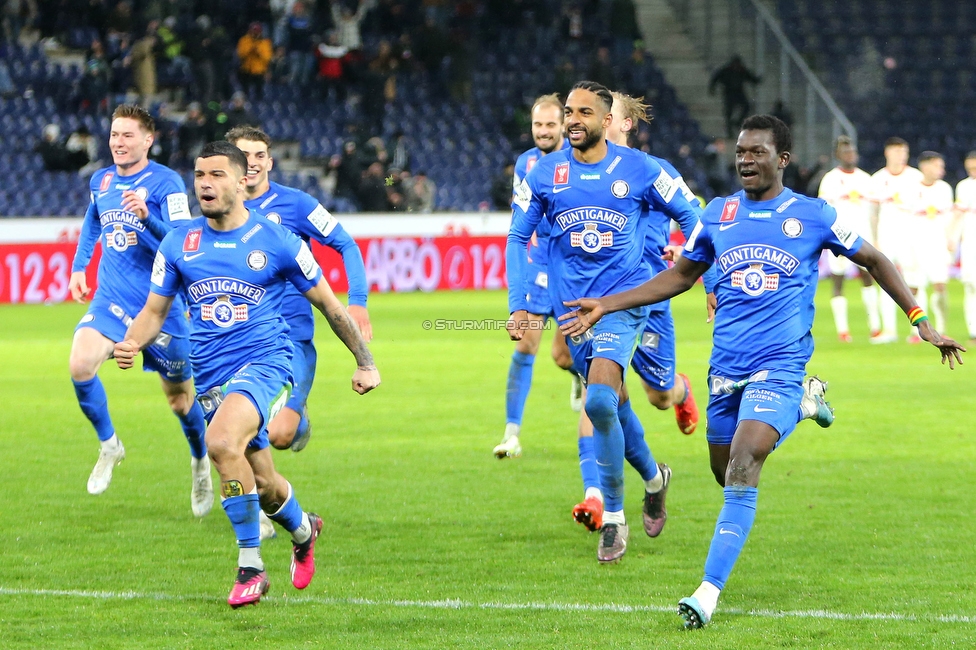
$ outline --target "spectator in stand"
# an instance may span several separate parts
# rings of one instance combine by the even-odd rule
[[[627,93],[634,97],[646,96],[651,86],[652,66],[646,57],[643,41],[636,41],[630,53],[628,64],[622,67],[622,84]]]
[[[452,32],[450,51],[450,61],[448,69],[448,79],[451,98],[457,103],[470,103],[471,99],[472,79],[473,55],[469,41],[465,34],[459,30]]]
[[[733,185],[733,166],[727,154],[725,138],[717,137],[706,147],[702,159],[702,167],[705,173],[707,184],[713,196],[727,196],[732,193]]]
[[[358,197],[361,209],[365,212],[387,212],[390,208],[387,193],[386,179],[383,166],[380,162],[374,162],[363,172],[359,187]]]
[[[140,102],[144,106],[149,106],[157,92],[157,84],[155,51],[157,40],[156,35],[157,23],[153,20],[147,27],[145,36],[134,43],[130,52],[129,58],[133,81],[138,93]]]
[[[331,7],[333,22],[338,35],[339,44],[345,47],[351,52],[359,52],[362,48],[361,24],[367,12],[376,4],[374,0],[360,0],[356,12],[352,11],[347,3],[337,2],[332,2]]]
[[[41,141],[35,146],[34,151],[42,156],[45,171],[66,171],[68,168],[68,153],[64,145],[61,141],[60,127],[56,124],[48,124],[43,128]]]
[[[314,66],[314,53],[312,37],[314,30],[314,26],[303,2],[297,1],[293,4],[285,24],[285,44],[289,62],[289,84],[303,88],[309,85]]]
[[[233,94],[229,105],[225,113],[225,120],[224,127],[226,132],[238,126],[242,126],[246,125],[260,127],[260,125],[256,117],[248,110],[246,96],[243,92],[238,91]],[[215,134],[214,140],[220,139],[224,136]]]
[[[342,155],[335,167],[336,175],[335,196],[343,198],[358,204],[359,189],[364,166],[355,140],[349,140],[344,143]]]
[[[185,46],[186,57],[191,61],[194,85],[193,96],[199,101],[205,104],[215,97],[216,73],[221,61],[221,55],[214,50],[213,31],[212,22],[208,15],[201,15],[196,18],[194,28]]]
[[[615,88],[618,86],[616,77],[611,60],[610,51],[608,47],[602,46],[597,48],[596,55],[590,67],[587,78],[597,82],[609,88]]]
[[[154,118],[155,127],[153,143],[148,153],[148,157],[152,160],[166,166],[171,166],[171,160],[177,149],[178,127],[171,117],[168,103],[162,102],[158,107],[157,112]]]
[[[514,163],[508,162],[500,175],[496,176],[492,183],[491,192],[492,202],[495,209],[501,211],[507,211],[511,209],[511,203],[513,195],[514,179]]]
[[[408,210],[413,212],[428,213],[432,212],[435,206],[436,192],[436,185],[433,181],[429,179],[424,171],[418,171],[414,176],[412,182],[406,189]]]
[[[410,173],[391,167],[386,178],[386,189],[388,206],[388,210],[398,212],[407,210],[407,199],[405,189],[411,182]]]
[[[108,97],[111,81],[111,69],[105,54],[103,45],[100,40],[96,39],[91,42],[79,88],[79,110],[86,112],[107,113],[108,107]]]
[[[397,88],[396,84],[400,63],[389,41],[380,40],[376,56],[369,64],[368,68],[371,73],[375,74],[382,83],[382,96],[386,103],[391,103],[396,100]]]
[[[384,170],[388,167],[389,161],[389,154],[386,148],[386,145],[382,138],[374,136],[367,140],[362,150],[362,154],[365,161],[365,165],[368,166],[376,161],[381,164]]]
[[[758,84],[762,79],[747,68],[739,55],[734,55],[728,63],[713,74],[709,83],[709,93],[714,95],[715,87],[721,85],[726,126],[726,136],[730,138],[734,137],[734,132],[745,118],[752,113],[751,104],[746,93],[745,87],[747,83]]]
[[[613,59],[619,61],[623,61],[632,53],[635,41],[642,39],[636,14],[636,8],[633,0],[611,0],[609,11],[608,31],[613,38]]]
[[[24,27],[33,24],[38,16],[38,8],[35,0],[8,0],[3,4],[2,13],[3,33],[7,44],[17,43]]]
[[[159,63],[164,66],[167,83],[176,87],[181,87],[189,83],[192,77],[190,60],[183,54],[184,42],[177,30],[177,18],[173,16],[167,16],[157,31],[162,57]]]
[[[409,145],[403,131],[399,130],[394,133],[389,149],[392,151],[392,157],[390,162],[390,166],[407,172],[409,172],[411,168]]]
[[[247,94],[255,96],[259,99],[263,97],[265,80],[272,57],[272,45],[271,40],[263,35],[263,28],[260,22],[252,22],[246,34],[239,39],[237,46],[237,52],[240,63],[238,74],[239,81]]]
[[[123,38],[130,37],[135,31],[135,23],[132,10],[132,3],[128,0],[120,0],[109,13],[105,26],[106,32],[106,37],[110,50],[114,42],[120,42]]]
[[[449,44],[447,35],[431,16],[427,16],[423,24],[411,38],[415,45],[414,56],[416,60],[428,74],[431,82],[433,96],[441,96],[448,94],[443,74],[442,66],[444,59],[448,54]]]
[[[184,118],[178,129],[179,151],[182,164],[187,167],[192,167],[195,160],[206,143],[212,140],[211,128],[199,102],[191,102],[188,107]]]
[[[72,166],[82,163],[78,171],[79,176],[88,177],[95,171],[105,165],[98,158],[98,142],[86,126],[82,124],[73,132],[69,136],[65,146]]]
[[[561,36],[568,54],[574,54],[578,52],[582,49],[584,36],[583,25],[583,16],[582,9],[578,3],[564,3],[563,8]]]
[[[343,59],[349,50],[340,44],[338,33],[333,30],[328,33],[326,42],[318,44],[315,54],[317,59],[318,73],[317,78],[321,88],[322,96],[327,99],[333,92],[337,102],[344,102],[346,97],[346,90],[343,75]]]

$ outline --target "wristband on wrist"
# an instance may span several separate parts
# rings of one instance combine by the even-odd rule
[[[929,320],[924,310],[920,307],[916,306],[908,312],[908,317],[910,321],[912,326],[916,326],[920,323]]]

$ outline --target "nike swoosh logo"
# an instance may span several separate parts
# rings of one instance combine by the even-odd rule
[[[205,252],[201,252],[191,255],[187,255],[186,253],[183,257],[184,261],[188,262],[196,258],[205,254]]]
[[[754,412],[758,413],[767,412],[775,412],[776,410],[777,409],[767,408],[762,408],[757,405],[754,408]]]
[[[730,534],[739,537],[738,533],[735,532],[730,530],[724,529],[724,527],[723,527],[719,530],[720,534]]]
[[[553,190],[553,194],[558,193],[572,188],[569,186],[565,186],[567,187],[555,188]]]
[[[724,231],[739,224],[740,222],[732,222],[734,223],[726,224],[722,224],[718,227],[720,231]]]
[[[247,383],[251,383],[250,381],[238,379],[234,379],[227,383],[232,384]]]
[[[611,351],[614,349],[612,348],[597,348],[596,347],[595,352],[602,352]]]

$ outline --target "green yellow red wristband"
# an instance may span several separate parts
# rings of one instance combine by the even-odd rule
[[[913,326],[917,326],[921,322],[928,320],[928,318],[924,310],[920,307],[916,306],[908,312],[908,317],[910,321]]]

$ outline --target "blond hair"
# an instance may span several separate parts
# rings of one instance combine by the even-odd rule
[[[648,114],[651,106],[643,102],[643,97],[636,98],[621,92],[615,91],[611,93],[614,100],[620,103],[622,110],[621,119],[630,119],[635,125],[640,121],[650,124],[652,117]]]
[[[535,109],[541,106],[548,105],[555,106],[558,110],[561,122],[563,117],[564,106],[558,95],[554,93],[543,95],[536,99],[531,109],[530,114],[534,113]]]

